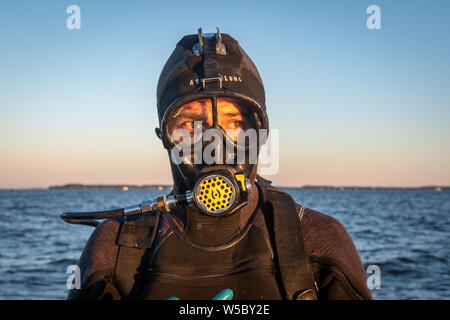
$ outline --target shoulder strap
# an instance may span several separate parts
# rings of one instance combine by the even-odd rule
[[[313,278],[304,242],[301,223],[296,210],[297,205],[290,195],[260,180],[259,179],[258,184],[263,190],[266,203],[272,212],[274,240],[275,250],[278,261],[279,271],[287,300],[317,300],[317,286]]]
[[[123,221],[117,236],[116,243],[119,247],[119,250],[114,273],[114,280],[116,285],[119,289],[124,299],[137,299],[141,290],[142,281],[140,281],[145,272],[147,264],[147,253],[154,243],[160,219],[159,213],[155,215],[133,217]]]

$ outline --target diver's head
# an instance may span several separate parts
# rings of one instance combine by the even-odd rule
[[[185,36],[179,42],[163,68],[159,79],[157,91],[157,103],[160,125],[156,130],[169,154],[174,182],[174,189],[178,192],[193,191],[197,205],[204,213],[212,215],[230,214],[245,206],[247,197],[256,174],[257,156],[260,148],[267,138],[268,122],[265,106],[265,92],[261,78],[254,64],[235,39],[226,34],[214,33],[204,35],[200,28],[198,34]]]

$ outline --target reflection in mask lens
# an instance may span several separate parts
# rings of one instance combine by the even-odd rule
[[[173,143],[178,144],[194,144],[201,139],[205,131],[213,126],[214,112],[211,99],[200,99],[185,104],[171,112],[166,120],[169,134]],[[217,100],[217,126],[223,129],[231,141],[238,142],[239,138],[249,131],[249,129],[257,130],[262,128],[262,124],[263,115],[260,114],[261,110],[251,103],[234,98],[226,97],[219,97]]]
[[[218,125],[224,129],[230,139],[237,142],[238,136],[242,134],[250,128],[256,129],[254,122],[249,115],[251,109],[247,106],[241,102],[231,98],[218,98],[217,101],[217,121]]]
[[[196,100],[183,105],[169,115],[168,124],[169,133],[175,143],[192,144],[200,140],[204,131],[211,127],[213,123],[212,102],[210,99],[204,99],[200,100]]]

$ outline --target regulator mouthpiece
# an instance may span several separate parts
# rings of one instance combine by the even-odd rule
[[[247,196],[251,188],[251,184],[244,174],[235,174],[233,179],[227,175],[214,173],[205,175],[198,180],[194,188],[194,198],[197,208],[204,213],[213,216],[218,216],[231,214],[243,206],[247,204]]]
[[[195,200],[198,207],[200,209],[204,212],[211,215],[219,215],[227,211],[235,204],[237,191],[236,186],[226,177],[221,175],[213,174],[200,179],[195,190]]]

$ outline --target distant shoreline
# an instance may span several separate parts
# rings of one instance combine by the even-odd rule
[[[104,189],[120,189],[125,191],[134,189],[153,190],[172,190],[172,185],[164,184],[151,184],[145,185],[123,184],[86,184],[70,183],[72,184],[57,185],[46,187],[26,187],[18,188],[20,187],[0,188],[0,190],[58,190],[63,189],[68,190],[72,189],[77,190]],[[291,186],[273,185],[276,187],[283,189],[300,189],[323,190],[433,190],[437,191],[450,190],[450,186],[419,186],[415,187],[401,186],[347,186],[313,185]]]
[[[140,185],[118,184],[97,184],[93,185],[87,184],[64,184],[66,185],[51,186],[46,189],[120,189],[124,190],[137,189],[145,189],[158,190],[171,189],[173,185],[159,184]],[[339,190],[348,189],[433,189],[438,191],[446,189],[450,189],[450,186],[431,186],[409,187],[402,187],[394,186],[390,187],[376,186],[338,186],[316,185],[306,185],[302,186],[276,186],[283,189],[312,189],[329,190],[335,189]]]

